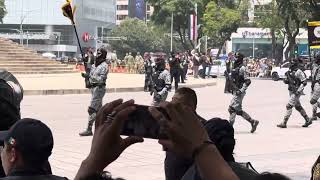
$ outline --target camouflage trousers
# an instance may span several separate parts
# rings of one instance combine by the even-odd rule
[[[246,94],[246,92],[244,92],[240,94],[233,94],[233,97],[230,104],[229,109],[230,116],[229,119],[230,124],[233,125],[235,121],[237,115],[241,116],[247,121],[250,123],[252,123],[254,122],[250,115],[247,112],[243,111],[242,107],[242,103],[244,98]]]
[[[314,87],[313,91],[311,95],[311,99],[310,101],[313,107],[312,114],[312,118],[316,118],[317,110],[319,106],[320,108],[320,101],[319,103],[320,93],[320,84],[318,83],[316,83]]]
[[[289,94],[290,97],[287,106],[286,105],[287,110],[284,117],[284,123],[285,125],[288,121],[291,115],[292,115],[293,107],[300,113],[307,122],[309,120],[308,115],[307,116],[306,112],[302,106],[300,100],[301,94],[296,94],[290,91]]]
[[[93,124],[94,123],[96,119],[96,115],[98,111],[99,111],[102,106],[103,98],[106,92],[106,88],[104,87],[97,87],[99,86],[90,89],[91,93],[91,99],[89,108],[94,109],[95,112],[91,114],[89,112],[89,117],[88,119],[89,123]]]

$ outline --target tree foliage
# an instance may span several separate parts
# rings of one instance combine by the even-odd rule
[[[277,45],[277,41],[280,39],[284,40],[284,33],[283,29],[284,19],[280,16],[279,15],[279,11],[278,13],[279,8],[277,3],[276,0],[272,0],[270,4],[263,9],[257,21],[257,26],[265,29],[269,28],[270,30],[272,42],[272,57],[273,59],[282,60],[282,52],[280,56],[276,54]]]
[[[7,13],[5,5],[5,0],[0,0],[0,23],[3,23],[3,19]]]
[[[240,24],[241,19],[240,12],[236,10],[225,7],[220,7],[213,1],[211,1],[207,6],[203,18],[204,26],[204,30],[205,34],[209,36],[213,43],[216,47],[219,47],[220,51],[227,40],[230,40],[232,33],[236,32]],[[219,56],[220,52],[219,52],[217,56]]]
[[[112,48],[117,51],[120,57],[123,57],[125,53],[132,52],[138,52],[142,53],[147,52],[170,52],[170,36],[165,32],[161,26],[155,26],[151,24],[146,25],[145,22],[135,18],[136,19],[127,19],[123,21],[120,25],[112,30],[111,36],[118,37],[126,37],[126,40],[114,41],[110,41]],[[174,48],[179,49],[179,48],[174,41]]]
[[[309,18],[310,14],[305,7],[308,6],[307,2],[302,0],[276,0],[276,1],[278,5],[278,14],[283,20],[283,25],[286,37],[288,41],[288,45],[285,50],[285,59],[288,59],[293,56],[293,55],[292,51],[295,49],[296,45],[296,38],[299,34],[300,30],[300,28],[305,27],[306,22]]]
[[[201,9],[201,1],[199,0],[148,0],[146,1],[154,7],[154,12],[152,16],[152,21],[159,25],[163,25],[169,29],[170,29],[171,23],[171,16],[173,13],[174,23],[173,22],[174,31],[178,34],[180,38],[180,42],[183,46],[186,49],[190,49],[188,48],[193,47],[193,43],[192,42],[188,40],[188,31],[190,15],[194,12],[196,3],[199,3],[199,11],[197,12],[202,12]]]

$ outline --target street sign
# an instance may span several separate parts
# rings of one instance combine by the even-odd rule
[[[320,46],[320,21],[316,21],[312,22],[308,22],[308,34],[309,46],[311,47],[316,46]]]

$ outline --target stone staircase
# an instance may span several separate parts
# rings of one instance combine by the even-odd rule
[[[66,64],[62,64],[59,62],[43,57],[32,50],[18,44],[7,39],[0,38],[0,69],[5,69],[9,71],[14,74],[50,74],[69,73],[73,73],[78,72],[74,68],[69,66]]]

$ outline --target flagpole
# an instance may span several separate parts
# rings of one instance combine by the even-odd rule
[[[83,50],[81,46],[80,41],[77,30],[75,23],[74,22],[72,23],[73,25],[77,40],[80,50],[82,58],[84,58],[84,55]]]
[[[171,20],[171,41],[170,44],[171,42],[170,50],[172,53],[173,49],[173,13],[172,11]]]

